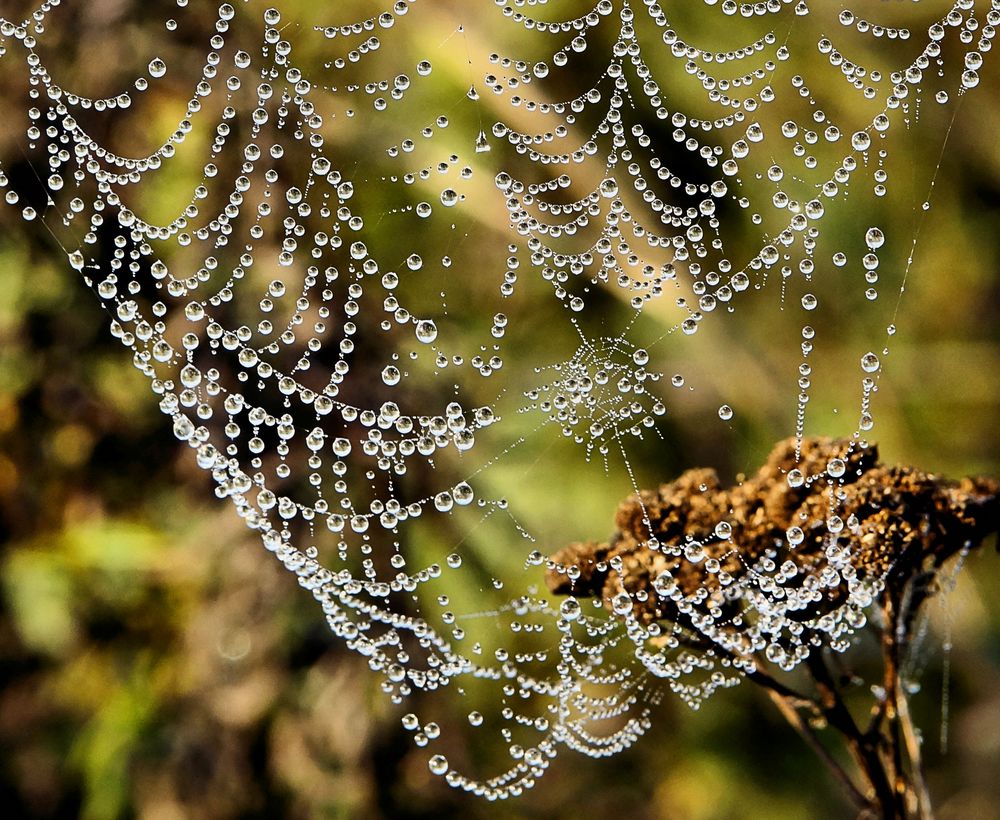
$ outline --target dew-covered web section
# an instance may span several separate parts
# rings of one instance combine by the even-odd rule
[[[111,96],[87,97],[51,67],[47,39],[71,3],[52,0],[23,19],[0,22],[0,71],[23,73],[23,147],[45,188],[44,206],[19,191],[0,165],[4,202],[57,241],[71,267],[107,309],[111,331],[148,383],[174,433],[261,543],[317,601],[335,638],[367,659],[437,776],[493,800],[533,786],[564,747],[596,758],[620,752],[644,734],[665,691],[694,707],[765,662],[790,670],[820,647],[847,648],[882,582],[857,570],[837,534],[859,523],[838,516],[838,489],[876,420],[878,383],[906,305],[901,298],[937,170],[926,167],[911,236],[887,237],[872,215],[889,193],[892,136],[919,133],[921,106],[953,107],[977,85],[1000,18],[1000,2],[873,4],[771,0],[755,3],[539,0],[314,4],[310,20],[255,2],[221,4],[210,26],[182,0],[153,22],[163,43],[181,35],[204,38],[204,65],[182,65],[150,52],[145,70]],[[793,550],[820,527],[826,549],[807,565],[766,554],[744,559],[723,516],[709,539],[665,543],[651,534],[645,548],[703,568],[715,580],[691,593],[666,569],[647,590],[622,591],[611,600],[553,599],[542,592],[544,570],[578,578],[584,567],[554,565],[559,512],[525,487],[530,470],[597,473],[611,503],[669,476],[639,473],[643,448],[659,437],[675,403],[699,389],[698,339],[763,302],[793,317],[800,337],[773,340],[796,349],[797,371],[787,381],[788,436],[809,435],[817,316],[848,293],[868,309],[876,343],[851,353],[855,380],[842,386],[845,451],[823,464],[789,469],[788,487],[823,487],[830,504],[823,517],[787,529],[783,548]],[[91,135],[181,86],[191,96],[159,146],[136,157]],[[482,773],[435,750],[450,715],[510,753],[507,770]],[[705,428],[738,422],[743,395],[724,395],[705,412]],[[825,112],[820,91],[834,84],[851,86],[853,110]],[[637,618],[634,600],[653,594],[672,606],[672,620]],[[828,587],[849,591],[836,605],[803,617]],[[478,578],[481,594],[470,599],[452,580],[462,572]],[[419,689],[431,716],[406,709]],[[903,263],[885,272],[884,253],[893,247]],[[865,222],[845,233],[844,208]],[[863,64],[875,48],[890,69]],[[921,137],[942,146],[941,131]]]

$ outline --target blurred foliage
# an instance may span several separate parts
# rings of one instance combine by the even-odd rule
[[[46,236],[7,208],[0,215],[0,800],[4,817],[173,818],[288,817],[611,817],[682,819],[843,817],[846,810],[826,775],[759,695],[746,686],[720,695],[696,715],[667,698],[652,732],[637,748],[605,762],[564,754],[538,788],[515,804],[490,805],[451,791],[427,772],[425,753],[415,748],[363,663],[334,645],[314,604],[271,562],[229,509],[211,502],[210,486],[173,439],[145,384],[106,332],[107,318]],[[954,474],[999,471],[1000,337],[996,233],[1000,218],[1000,83],[991,81],[958,109],[931,216],[924,226],[902,309],[906,320],[880,387],[877,435],[884,457]],[[932,788],[942,818],[1000,817],[1000,606],[995,595],[1000,573],[995,555],[974,555],[948,600],[933,606],[933,626],[923,654],[925,687],[912,704],[926,735]],[[794,372],[795,344],[770,345],[779,321],[762,309],[700,334],[695,357],[707,380],[721,370],[743,381],[724,387],[748,398],[733,429],[706,432],[702,419],[718,403],[711,387],[686,399],[647,459],[646,475],[665,481],[687,466],[711,465],[732,473],[756,462],[791,425],[787,376]],[[103,1],[73,4],[63,28],[64,57],[85,86],[111,85],[107,66],[142,65],[171,4]],[[531,521],[559,546],[610,515],[619,498],[600,498],[607,485],[599,473],[581,473],[557,488],[516,461],[493,472],[586,512],[579,521]],[[20,82],[0,60],[0,99],[5,100],[0,149],[12,178],[31,174],[20,160]],[[177,101],[164,94],[115,137],[146,146],[149,136],[173,127]],[[950,641],[948,754],[940,750],[944,642]],[[915,141],[900,163],[933,169],[940,142]],[[867,331],[846,311],[836,329],[851,350]],[[173,60],[200,59],[201,40],[172,38]],[[882,216],[891,233],[914,234],[911,211]],[[822,361],[835,384],[845,372],[834,348]],[[819,396],[817,416],[835,422],[835,398]],[[345,136],[344,150],[365,151],[366,133]],[[543,333],[550,316],[540,311],[529,333]],[[415,48],[442,48],[427,30]],[[169,187],[150,192],[152,200],[171,197]],[[312,3],[283,4],[304,15]],[[474,601],[476,588],[453,594]],[[441,15],[459,7],[440,1]],[[185,186],[180,174],[163,185]]]

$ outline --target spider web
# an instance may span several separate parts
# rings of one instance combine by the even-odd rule
[[[48,230],[109,313],[111,330],[149,383],[175,434],[261,542],[316,600],[336,638],[366,659],[394,702],[446,688],[446,700],[466,704],[471,731],[499,725],[511,766],[499,774],[478,778],[435,752],[428,767],[451,784],[496,800],[533,786],[563,746],[597,758],[617,753],[643,735],[666,686],[694,708],[763,661],[791,670],[819,645],[846,649],[881,582],[857,577],[849,551],[836,549],[838,488],[852,453],[875,423],[874,399],[901,301],[879,297],[887,251],[906,260],[885,278],[901,298],[928,203],[919,204],[909,247],[872,222],[889,201],[891,135],[920,131],[921,106],[951,105],[976,86],[1000,16],[1000,4],[961,0],[948,7],[878,7],[878,21],[828,2],[669,4],[651,0],[519,1],[454,5],[418,0],[350,3],[289,20],[284,9],[225,3],[211,21],[182,1],[162,18],[167,37],[204,37],[204,64],[182,65],[156,54],[115,93],[87,96],[50,65],[60,62],[48,45],[70,4],[52,1],[20,20],[0,21],[3,72],[23,74],[27,97],[6,107],[28,114],[24,142],[45,195],[17,190],[0,166],[6,204]],[[608,602],[615,615],[571,597],[558,606],[537,590],[543,566],[575,578],[582,568],[547,562],[545,540],[579,534],[564,520],[576,470],[601,471],[607,500],[638,491],[642,455],[679,403],[718,392],[702,385],[705,339],[765,302],[794,317],[801,354],[788,400],[798,439],[810,428],[815,353],[825,308],[869,310],[870,327],[888,327],[882,347],[856,351],[855,420],[843,432],[856,443],[814,475],[791,469],[788,484],[829,486],[830,517],[787,530],[791,548],[814,526],[829,529],[830,549],[809,583],[765,555],[734,579],[715,561],[718,590],[687,597],[668,570],[655,580],[655,592],[687,614],[710,646],[692,652],[681,627],[638,621],[628,590]],[[167,136],[152,150],[136,152],[109,122],[135,129],[148,97],[190,95]],[[804,629],[798,614],[822,587],[844,583],[848,599]],[[734,392],[703,408],[706,429],[739,423],[744,394]],[[707,542],[661,543],[651,537],[647,548],[700,564]],[[411,712],[402,719],[419,746],[434,744],[442,727]],[[847,83],[856,103],[850,111],[823,109],[824,91]],[[457,572],[478,579],[481,596],[464,598]],[[729,541],[732,527],[720,519],[710,542]],[[715,593],[738,608],[711,605]]]

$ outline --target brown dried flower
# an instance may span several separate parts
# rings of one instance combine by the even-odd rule
[[[636,616],[645,623],[676,616],[671,604],[655,594],[652,582],[667,570],[687,598],[704,589],[709,601],[720,588],[720,577],[741,578],[758,559],[770,554],[778,564],[791,559],[800,570],[800,579],[824,562],[832,532],[839,547],[850,549],[851,561],[860,576],[909,579],[914,573],[937,567],[967,545],[977,545],[1000,524],[1000,483],[983,477],[952,482],[910,467],[882,465],[875,445],[862,447],[845,440],[812,438],[803,440],[797,457],[794,438],[779,443],[757,474],[731,488],[723,488],[713,469],[691,469],[672,482],[624,499],[616,513],[616,531],[608,542],[575,543],[553,555],[545,578],[552,593],[582,597],[601,596],[607,606],[622,591],[632,594]],[[687,555],[649,548],[651,536],[662,545],[698,545]],[[827,592],[828,603],[835,606],[845,595],[842,584]],[[645,601],[635,599],[639,591],[646,591]],[[798,537],[803,540],[793,547],[789,542]]]

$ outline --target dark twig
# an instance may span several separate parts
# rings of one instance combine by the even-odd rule
[[[788,700],[773,689],[769,689],[768,694],[786,720],[796,731],[824,763],[835,778],[841,785],[854,806],[860,811],[870,806],[870,802],[858,788],[845,770],[822,743],[816,733],[795,707]]]

